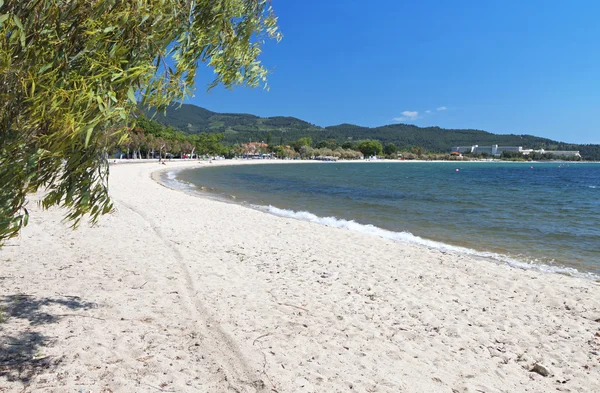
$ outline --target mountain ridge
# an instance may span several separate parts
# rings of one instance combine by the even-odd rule
[[[262,117],[245,113],[219,113],[191,104],[176,104],[167,107],[165,114],[143,111],[164,125],[171,126],[188,134],[209,133],[224,133],[226,143],[245,143],[251,141],[266,141],[270,132],[274,144],[281,142],[288,144],[302,137],[311,137],[315,143],[324,140],[335,140],[338,144],[364,139],[377,139],[384,143],[393,143],[401,148],[408,149],[414,146],[421,146],[431,152],[448,152],[453,146],[490,145],[496,144],[548,150],[579,150],[586,159],[600,160],[600,145],[568,143],[526,134],[495,134],[487,131],[475,129],[447,129],[436,126],[424,127],[404,123],[382,125],[377,127],[367,127],[346,123],[322,127],[292,116],[284,116]]]

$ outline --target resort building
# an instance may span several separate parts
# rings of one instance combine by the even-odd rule
[[[520,153],[524,155],[528,155],[532,153],[550,154],[557,157],[581,157],[580,152],[578,151],[550,151],[542,149],[537,150],[531,149],[524,149],[520,146],[498,146],[500,145],[484,146],[474,145],[472,146],[462,146],[452,147],[452,152],[478,154],[486,154],[492,156],[499,156],[506,151]]]
[[[467,147],[458,146],[456,147],[452,147],[452,152],[466,153],[479,154],[487,154],[493,156],[499,156],[505,151],[522,152],[522,147],[518,146],[498,146],[500,145],[484,146],[474,145]]]

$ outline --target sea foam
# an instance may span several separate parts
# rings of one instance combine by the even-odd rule
[[[177,178],[177,173],[181,171],[181,169],[175,169],[166,172],[162,177],[162,183],[168,187],[174,189],[183,191],[187,191],[193,189],[193,185],[188,182],[183,181]]]
[[[474,256],[500,263],[504,263],[514,267],[526,270],[535,270],[550,273],[558,273],[587,278],[597,279],[596,276],[590,273],[585,274],[580,272],[576,269],[562,266],[554,266],[533,261],[522,261],[506,255],[490,252],[480,251],[464,247],[456,246],[423,238],[415,235],[409,232],[397,232],[384,229],[368,224],[361,224],[355,221],[351,220],[340,219],[335,217],[320,217],[312,213],[304,211],[297,211],[282,209],[272,206],[255,206],[255,208],[265,211],[277,216],[301,220],[336,228],[344,229],[394,241],[419,245],[444,252]]]

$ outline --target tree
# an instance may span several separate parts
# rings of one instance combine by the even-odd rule
[[[191,157],[188,158],[192,158],[191,155],[192,156],[195,150],[195,146],[192,144],[187,140],[183,142],[181,146],[182,152],[183,154],[188,155]]]
[[[395,144],[391,143],[389,143],[385,145],[383,152],[387,155],[389,156],[394,155],[397,153],[398,149]]]
[[[106,156],[110,139],[126,137],[126,130],[135,126],[134,112],[138,103],[148,107],[164,108],[173,101],[180,101],[192,92],[199,63],[205,63],[214,69],[216,75],[209,88],[221,83],[227,87],[238,84],[254,86],[266,83],[266,70],[259,61],[260,48],[265,38],[280,38],[270,2],[262,0],[160,0],[119,1],[111,0],[34,1],[20,0],[0,0],[0,169],[0,241],[13,236],[27,223],[26,194],[43,187],[49,190],[41,202],[44,208],[56,205],[67,207],[66,217],[75,228],[84,215],[89,214],[92,221],[112,209],[107,189],[108,168]]]
[[[417,157],[421,158],[424,152],[424,148],[421,146],[414,146],[411,148],[411,152],[417,156]]]
[[[270,146],[272,143],[272,133],[270,132],[268,132],[266,140],[266,144]]]
[[[335,140],[334,139],[330,139],[328,140],[323,140],[319,142],[314,146],[319,149],[325,148],[328,148],[333,150],[337,148],[339,146]]]
[[[299,150],[298,152],[302,158],[309,158],[313,156],[314,155],[314,151],[311,146],[306,145],[302,145]]]
[[[521,152],[513,151],[504,151],[501,153],[501,157],[502,159],[513,160],[524,160],[524,156]]]
[[[279,145],[274,147],[273,152],[278,158],[283,158],[285,153],[285,150],[283,146]]]
[[[304,137],[299,139],[292,144],[292,146],[296,151],[300,152],[300,150],[303,146],[310,147],[312,146],[312,138],[308,137]]]
[[[128,134],[128,142],[129,140],[128,148],[132,149],[133,158],[136,159],[141,158],[141,150],[146,148],[147,139],[143,130],[133,129]]]
[[[382,154],[382,145],[380,141],[374,140],[364,140],[360,141],[357,147],[359,151],[363,153],[365,157],[372,156],[376,156]]]
[[[194,143],[199,154],[203,154],[216,155],[221,154],[225,150],[223,146],[220,141],[224,138],[224,134],[211,134],[204,133],[197,135],[193,136],[192,143]]]

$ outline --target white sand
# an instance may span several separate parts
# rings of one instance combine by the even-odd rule
[[[110,181],[116,212],[103,218],[95,228],[84,224],[75,232],[60,222],[63,212],[55,209],[43,213],[30,202],[32,219],[20,238],[0,250],[0,300],[6,321],[0,324],[0,392],[486,392],[600,392],[600,285],[592,281],[501,266],[492,263],[295,220],[276,217],[250,209],[170,190],[151,180],[150,173],[162,167],[152,164],[113,166]],[[545,377],[529,370],[538,363],[551,373]],[[194,163],[169,163],[169,167],[209,165]]]

